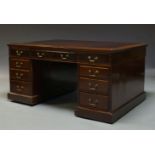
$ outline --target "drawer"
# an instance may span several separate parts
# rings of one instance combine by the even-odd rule
[[[80,66],[80,76],[88,77],[91,78],[106,79],[106,80],[109,79],[110,71],[110,69],[108,68],[100,67],[96,67],[84,66]]]
[[[13,80],[25,81],[32,82],[32,72],[28,70],[23,70],[11,69],[10,72],[10,78]]]
[[[28,57],[29,59],[30,51],[29,50],[15,49],[10,49],[10,56],[21,57]]]
[[[80,96],[80,105],[87,108],[92,108],[100,110],[108,110],[109,104],[109,97],[100,95],[92,95],[94,94],[82,93],[81,91]]]
[[[43,59],[43,58],[47,59],[63,61],[76,61],[76,55],[72,53],[63,52],[57,51],[33,51],[31,54],[31,56],[36,58],[39,59],[37,58]]]
[[[21,69],[19,68],[24,69],[31,69],[32,65],[31,66],[31,61],[22,59],[17,59],[11,58],[10,61],[10,67],[12,68],[14,68]]]
[[[32,83],[26,82],[12,81],[11,80],[10,87],[11,92],[22,94],[27,95],[33,95],[32,88]]]
[[[101,65],[99,66],[105,65],[109,65],[110,63],[109,55],[97,54],[90,54],[84,53],[86,54],[80,54],[78,59],[80,60],[77,60],[81,63],[85,64],[94,65]]]
[[[52,52],[50,52],[42,50],[35,50],[37,51],[32,51],[31,53],[31,57],[39,59],[56,59],[56,55],[57,57],[56,53]]]
[[[57,53],[57,58],[62,61],[66,61],[75,62],[77,61],[77,57],[76,54],[72,53],[60,52],[61,53]]]
[[[92,93],[98,94],[109,95],[110,89],[110,85],[108,81],[96,80],[94,80],[86,78],[80,78],[80,82],[79,87],[80,91]]]

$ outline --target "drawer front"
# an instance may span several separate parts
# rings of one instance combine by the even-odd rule
[[[100,68],[102,67],[98,68],[100,67],[94,67],[84,66],[80,66],[80,75],[86,77],[92,78],[105,79],[105,80],[109,79],[110,71],[110,69],[108,68],[102,68],[104,67]]]
[[[75,62],[77,61],[77,57],[76,54],[72,53],[67,53],[63,52],[65,53],[62,52],[61,53],[57,53],[57,59],[62,61],[66,61]]]
[[[11,80],[10,86],[11,92],[12,92],[25,95],[33,95],[32,88],[32,83],[26,82],[12,81]]]
[[[80,91],[92,93],[98,94],[109,95],[110,89],[109,82],[105,81],[98,80],[94,80],[85,78],[80,78],[80,85],[79,87]]]
[[[109,65],[110,64],[110,60],[108,55],[98,54],[80,54],[79,57],[79,62],[82,63],[92,65],[101,65],[99,66],[105,65]]]
[[[23,70],[11,69],[10,72],[10,77],[12,80],[25,81],[32,82],[32,72],[28,70]]]
[[[31,53],[31,57],[39,59],[56,59],[56,53],[46,51],[36,50],[37,51],[32,51]]]
[[[10,52],[10,56],[21,57],[28,57],[29,59],[30,51],[29,50],[25,50],[15,49],[11,49]]]
[[[80,105],[84,107],[97,109],[100,110],[108,110],[109,102],[109,98],[105,96],[99,95],[94,95],[86,93],[82,93],[81,91],[80,96]]]
[[[72,53],[63,52],[55,51],[50,51],[52,52],[48,51],[33,51],[31,54],[32,57],[35,58],[40,59],[44,59],[44,58],[46,59],[57,60],[61,61],[59,60],[64,61],[76,61],[76,55]]]
[[[22,59],[17,59],[11,58],[10,61],[10,67],[12,68],[14,68],[21,69],[19,68],[24,69],[31,69],[31,61]]]

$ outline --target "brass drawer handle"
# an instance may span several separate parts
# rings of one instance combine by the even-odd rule
[[[18,91],[22,91],[24,88],[24,86],[22,86],[16,85],[16,90]]]
[[[89,97],[88,101],[90,106],[95,107],[97,106],[98,102],[97,98],[94,103],[91,97],[90,99]]]
[[[63,60],[67,60],[70,56],[69,54],[60,54],[61,59]]]
[[[15,64],[17,65],[14,65],[18,68],[20,68],[23,64],[23,62],[16,62]]]
[[[88,75],[91,77],[96,77],[96,75],[92,73],[92,70],[90,69],[87,71],[91,74]]]
[[[90,63],[95,63],[99,58],[97,56],[93,58],[90,56],[88,56],[88,59]]]
[[[90,69],[87,71],[90,73],[92,73],[92,70]]]
[[[17,49],[16,54],[17,56],[21,56],[23,53],[23,51],[18,51]]]
[[[92,77],[96,77],[96,75],[95,74],[91,74],[88,76]]]
[[[22,78],[24,74],[22,73],[16,73],[16,79],[21,79]]]
[[[40,58],[44,57],[45,55],[45,53],[43,53],[37,52],[37,57]]]
[[[92,87],[92,83],[90,82],[87,84],[89,85],[89,89],[95,91],[96,91],[98,86],[100,85],[96,84],[95,83],[94,87]]]
[[[89,76],[94,77],[98,76],[96,75],[99,74],[99,70],[95,70],[95,72],[93,74],[91,69],[90,68],[88,71],[90,73]]]
[[[99,74],[99,70],[95,70],[95,74]]]

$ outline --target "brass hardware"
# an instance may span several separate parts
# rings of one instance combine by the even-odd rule
[[[16,85],[16,88],[20,88],[23,89],[25,87],[23,86]]]
[[[95,102],[93,102],[92,98],[89,98],[88,101],[90,106],[95,107],[97,106],[98,100],[95,100]]]
[[[41,58],[44,57],[45,53],[43,53],[37,52],[37,57]]]
[[[93,88],[92,85],[92,83],[90,81],[88,84],[90,88],[88,89],[95,91],[97,89],[98,85],[99,84],[95,84]]]
[[[96,91],[96,88],[92,88],[94,87],[88,89],[91,89],[89,90]]]
[[[69,54],[60,54],[61,59],[63,60],[67,60],[69,58]]]
[[[23,53],[23,51],[18,51],[17,49],[16,54],[17,56],[21,56]]]
[[[93,71],[90,69],[87,71],[90,73]]]
[[[91,75],[92,71],[90,68],[88,71],[90,74],[89,76],[94,77],[98,76],[95,74],[99,74],[99,71],[97,70],[96,69],[93,75],[92,73]]]
[[[91,74],[88,76],[95,77],[97,76],[95,74]]]
[[[16,62],[16,67],[20,68],[21,66],[20,67],[19,62]]]
[[[16,85],[16,90],[18,91],[22,91],[24,88],[24,86],[22,86]]]
[[[95,77],[97,76],[95,75],[90,73],[92,73],[92,70],[90,69],[87,71],[91,74],[88,76]]]
[[[16,62],[16,67],[19,68],[23,65],[23,62]]]
[[[89,61],[91,58],[91,56],[88,56]]]
[[[23,75],[23,73],[18,74],[20,73],[16,73],[16,79],[21,79]]]
[[[89,62],[94,63],[98,60],[98,57],[97,56],[93,58],[90,56],[88,56],[88,58]]]
[[[95,73],[98,74],[99,74],[99,70],[96,70]]]

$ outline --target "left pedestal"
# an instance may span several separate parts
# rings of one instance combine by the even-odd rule
[[[8,93],[8,98],[12,101],[14,101],[30,105],[34,105],[38,103],[39,101],[39,96],[35,87],[34,81],[35,81],[34,77],[34,73],[33,69],[34,69],[32,60],[28,59],[26,56],[24,51],[22,50],[20,50],[10,49],[10,55],[9,59],[10,65],[10,93]]]

